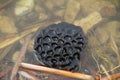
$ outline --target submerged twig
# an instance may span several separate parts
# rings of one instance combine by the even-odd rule
[[[98,68],[99,72],[101,71],[99,64],[97,60],[93,54],[92,52],[92,56],[94,60],[95,61]],[[99,76],[99,79],[101,79],[101,75],[98,75],[97,78]]]
[[[120,59],[119,50],[113,37],[112,36],[110,37],[111,43],[111,47],[115,53],[116,53],[119,64],[120,64]]]
[[[120,65],[119,65],[115,67],[107,71],[107,72],[111,72],[119,68],[120,68]],[[104,71],[103,73],[105,73]]]
[[[52,21],[47,21],[42,23],[34,24],[36,25],[26,26],[30,28],[20,33],[13,37],[9,38],[5,40],[0,43],[0,49],[1,49],[9,45],[14,43],[27,35],[38,30],[39,28],[43,27],[47,26],[51,24],[55,21],[55,22],[59,20],[56,20]],[[44,26],[44,25],[45,25],[46,26]]]
[[[102,68],[106,75],[109,80],[112,80],[109,74],[103,65],[100,65],[101,69]]]
[[[101,79],[100,78],[96,78],[95,76],[95,78],[91,76],[86,74],[76,73],[71,72],[62,70],[55,69],[41,66],[31,64],[25,63],[21,63],[21,65],[20,66],[24,68],[29,69],[35,70],[48,73],[56,74],[69,77],[75,78],[88,80],[114,80],[120,78],[120,73],[117,73],[112,75],[107,74],[107,76],[101,78]],[[102,65],[102,70],[104,68]],[[106,71],[105,68],[104,71]],[[109,75],[109,78],[108,76]]]
[[[61,75],[69,77],[81,79],[88,80],[93,80],[95,79],[91,76],[86,74],[79,73],[75,73],[67,71],[55,69],[41,66],[31,64],[25,63],[21,63],[21,67],[34,70],[45,72],[54,74]]]
[[[27,48],[28,45],[32,36],[33,35],[28,35],[25,40],[24,44],[18,57],[19,57],[17,61],[16,61],[14,66],[12,72],[10,79],[10,80],[14,80],[14,76],[15,77],[21,62],[22,62],[22,60],[26,52]]]

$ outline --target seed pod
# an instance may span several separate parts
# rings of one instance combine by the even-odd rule
[[[75,25],[64,22],[60,22],[62,23],[56,24],[51,25],[46,28],[39,30],[39,31],[37,35],[34,43],[34,47],[35,53],[37,56],[38,60],[39,60],[45,64],[45,66],[61,69],[66,70],[74,71],[78,71],[79,67],[81,53],[82,53],[84,48],[85,48],[86,43],[86,39],[82,30],[81,27],[75,26]]]

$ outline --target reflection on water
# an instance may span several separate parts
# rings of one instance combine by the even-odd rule
[[[0,0],[0,78],[3,80],[8,80],[9,76],[9,72],[15,61],[18,60],[17,55],[18,57],[21,48],[24,42],[24,37],[29,34],[31,33],[36,35],[36,31],[40,28],[46,27],[51,24],[56,23],[63,21],[74,24],[78,26],[81,26],[85,33],[87,38],[88,38],[88,43],[84,55],[85,53],[84,58],[82,61],[83,66],[81,67],[81,71],[86,72],[84,73],[95,74],[90,72],[94,70],[94,71],[99,72],[97,71],[104,73],[100,65],[103,65],[107,71],[113,70],[109,73],[116,73],[120,71],[120,67],[116,68],[114,68],[120,65],[120,1],[118,0],[99,0],[101,1],[95,0],[89,0],[91,1],[85,0],[34,0]],[[24,60],[25,62],[32,63],[37,62],[33,59],[32,55],[33,51],[33,45],[34,37],[33,37],[28,47],[28,50]],[[89,64],[90,70],[88,67]],[[49,80],[51,79],[45,78]]]

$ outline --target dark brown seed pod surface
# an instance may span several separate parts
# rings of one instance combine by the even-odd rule
[[[34,46],[35,54],[38,60],[44,63],[45,65],[46,66],[55,68],[60,69],[72,71],[78,71],[79,69],[80,57],[82,54],[83,50],[85,47],[86,43],[86,39],[82,30],[81,27],[75,26],[75,25],[64,22],[62,22],[58,24],[53,24],[47,27],[48,28],[40,29],[35,39]]]

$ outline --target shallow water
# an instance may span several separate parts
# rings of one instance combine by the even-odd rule
[[[104,71],[101,65],[111,74],[115,73],[120,72],[120,1],[118,0],[100,0],[102,1],[94,0],[89,0],[91,1],[85,0],[34,0],[25,0],[27,1],[21,0],[0,0],[0,80],[8,80],[10,76],[10,71],[12,67],[14,64],[14,62],[18,60],[18,56],[20,52],[20,50],[23,44],[24,44],[25,38],[28,34],[32,34],[34,35],[31,40],[30,42],[24,59],[23,62],[33,63],[34,64],[38,64],[34,58],[33,57],[33,49],[34,39],[38,29],[46,27],[51,24],[56,24],[62,22],[66,22],[71,23],[78,26],[81,26],[88,40],[88,41],[84,54],[80,56],[82,57],[81,62],[82,66],[81,67],[81,72],[94,75],[97,72],[101,72],[99,73],[104,74]],[[40,75],[41,80],[51,80],[55,78],[56,79],[64,79],[63,77],[53,76],[55,77],[49,78],[50,77],[54,75],[49,75],[46,79],[46,74],[43,74],[42,79]],[[19,80],[25,80],[25,78],[19,74],[20,75]]]

